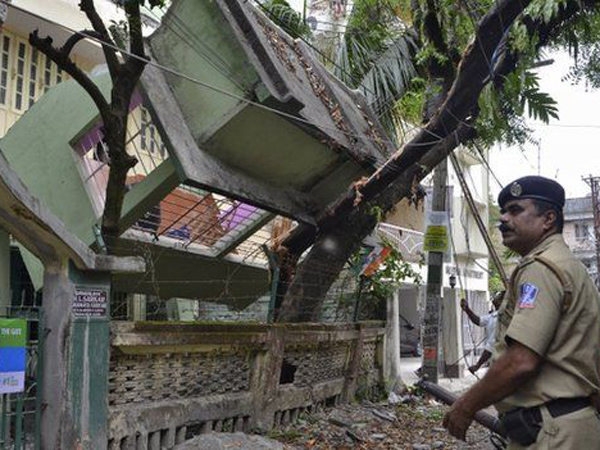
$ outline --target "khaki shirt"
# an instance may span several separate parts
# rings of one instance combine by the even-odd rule
[[[495,405],[500,413],[514,408],[535,406],[556,398],[588,396],[599,391],[600,382],[600,297],[594,284],[583,265],[572,253],[565,243],[561,234],[554,234],[546,239],[520,261],[511,278],[511,284],[499,311],[497,338],[494,355],[496,359],[507,350],[507,338],[521,343],[544,358],[540,372],[517,391]],[[563,285],[558,277],[547,265],[533,259],[536,255],[554,263],[571,286],[572,298],[570,306],[566,307]]]

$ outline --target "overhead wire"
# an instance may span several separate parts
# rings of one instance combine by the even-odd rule
[[[447,207],[448,234],[450,239],[453,256],[452,257],[457,279],[458,279],[461,293],[468,301],[468,288],[466,275],[466,271],[460,270],[458,255],[456,248],[452,223],[451,208]],[[480,342],[476,342],[473,331],[473,328],[469,320],[467,320],[467,327],[474,353],[483,340]],[[463,355],[453,364],[456,364],[463,359],[467,360],[468,353],[463,347]],[[446,196],[446,203],[448,203],[448,196]],[[471,360],[471,365],[474,363]],[[463,281],[463,276],[464,278],[464,284]]]

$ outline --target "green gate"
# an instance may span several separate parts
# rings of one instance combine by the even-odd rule
[[[9,307],[7,314],[0,314],[0,319],[9,318],[14,319],[18,318],[26,320],[27,326],[26,357],[25,386],[24,392],[5,394],[0,394],[0,450],[10,449],[15,450],[33,449],[38,450],[40,446],[41,398],[41,383],[43,371],[43,354],[44,342],[43,309],[39,307],[30,307]]]

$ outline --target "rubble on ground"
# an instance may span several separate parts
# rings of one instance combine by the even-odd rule
[[[244,434],[240,432],[234,433],[216,433],[202,434],[175,447],[176,450],[283,450],[283,445],[280,443],[262,436]]]
[[[409,449],[416,450],[491,450],[495,448],[490,441],[490,431],[475,423],[468,431],[467,442],[459,441],[451,437],[442,426],[442,419],[447,408],[434,400],[413,395],[405,395],[396,405],[390,405],[386,402],[377,403],[365,402],[361,404],[343,405],[302,416],[295,424],[270,432],[268,436],[283,443],[286,450],[389,450]]]

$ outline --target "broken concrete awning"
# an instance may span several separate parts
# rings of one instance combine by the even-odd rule
[[[148,67],[143,76],[143,88],[166,140],[177,157],[179,172],[191,182],[206,189],[214,189],[265,209],[309,222],[354,181],[373,170],[393,149],[361,95],[350,90],[324,68],[304,41],[292,39],[249,2],[238,0],[221,0],[210,2],[181,0],[173,2],[160,27],[149,39],[152,59],[173,71],[168,73],[156,67]]]

